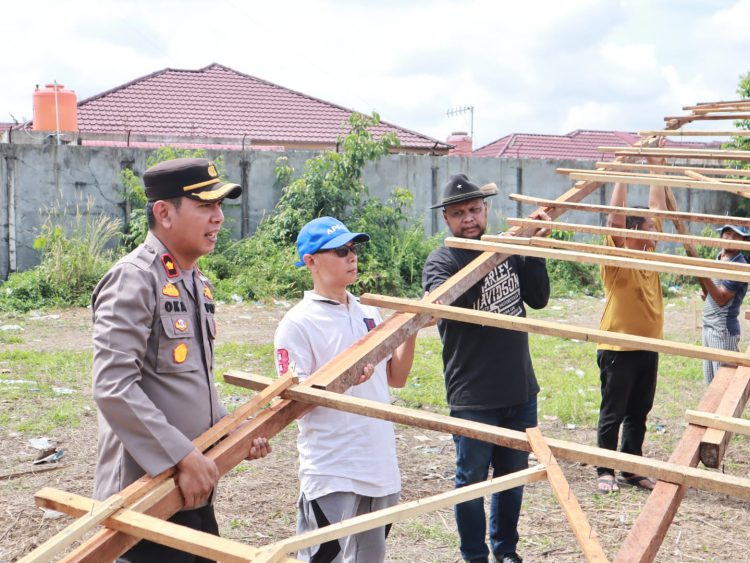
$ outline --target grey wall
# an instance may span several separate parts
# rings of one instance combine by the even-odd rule
[[[53,210],[73,219],[77,207],[85,209],[88,197],[94,201],[92,213],[109,215],[125,220],[126,214],[118,174],[123,167],[130,167],[140,176],[146,168],[146,159],[152,151],[140,149],[62,145],[19,145],[0,143],[0,278],[5,279],[10,271],[21,271],[38,264],[39,255],[32,247],[47,213]],[[394,187],[405,187],[414,194],[414,211],[423,221],[426,233],[444,230],[441,214],[428,208],[440,199],[442,188],[451,174],[464,172],[478,185],[494,181],[500,188],[502,194],[492,199],[491,229],[504,228],[503,218],[528,214],[532,208],[509,200],[506,195],[513,192],[554,199],[568,190],[571,184],[568,177],[554,173],[557,167],[592,168],[593,163],[575,161],[454,157],[436,157],[420,155],[392,155],[366,166],[362,178],[373,196],[386,199]],[[276,159],[284,155],[297,174],[301,173],[305,161],[318,153],[303,151],[269,152],[209,151],[211,158],[223,154],[227,176],[246,187],[241,199],[226,202],[224,209],[235,237],[252,234],[265,214],[272,212],[280,194],[275,182]],[[731,193],[675,189],[679,207],[686,211],[723,214],[729,210]],[[566,215],[566,221],[599,224],[602,218],[596,214],[573,212]],[[629,204],[642,205],[647,202],[647,186],[634,186]],[[608,203],[608,189],[596,193],[588,199],[596,203]]]

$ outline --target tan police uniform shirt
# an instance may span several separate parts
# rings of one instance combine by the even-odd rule
[[[194,448],[191,441],[228,413],[218,399],[212,373],[216,327],[214,317],[213,288],[206,278],[196,270],[192,280],[179,270],[165,246],[150,232],[144,243],[122,259],[102,278],[92,294],[94,357],[93,394],[99,410],[98,454],[94,490],[95,498],[102,499],[121,490],[146,473],[153,476],[176,464]]]

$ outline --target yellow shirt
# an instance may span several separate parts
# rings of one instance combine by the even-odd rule
[[[601,273],[605,292],[606,302],[600,323],[600,329],[613,332],[625,333],[652,338],[663,338],[663,330],[664,308],[659,274],[654,272],[609,266],[602,266]],[[625,351],[632,349],[610,344],[599,344],[598,349],[606,350]],[[615,246],[611,237],[607,237],[606,245]]]

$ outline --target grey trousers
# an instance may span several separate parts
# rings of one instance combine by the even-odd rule
[[[379,497],[368,497],[349,492],[337,492],[309,501],[301,493],[298,503],[297,535],[313,530],[350,518],[393,506],[399,502],[400,493]],[[382,563],[385,558],[385,542],[390,529],[389,525],[365,531],[355,535],[342,538],[301,550],[297,555],[298,559],[315,563]]]
[[[712,329],[704,328],[703,333],[703,342],[704,346],[730,351],[739,351],[738,347],[740,339],[739,335],[733,336],[727,331],[717,331]],[[710,384],[718,371],[721,362],[716,361],[704,360],[703,367],[704,378],[707,384]]]

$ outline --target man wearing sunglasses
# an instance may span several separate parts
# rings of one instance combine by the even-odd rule
[[[450,416],[521,431],[537,425],[537,395],[539,388],[531,362],[527,333],[440,319],[438,326],[443,344],[444,377]],[[454,302],[454,306],[517,316],[526,316],[525,304],[537,309],[547,305],[550,289],[545,260],[511,255]],[[517,527],[522,502],[523,486],[491,495],[490,548],[486,544],[486,515],[482,498],[455,505],[455,517],[460,538],[460,550],[464,560],[477,563],[487,563],[490,552],[502,563],[521,563],[515,548],[519,538]],[[498,193],[493,184],[481,189],[462,174],[456,174],[446,184],[443,200],[432,208],[443,207],[443,217],[453,236],[479,240],[487,228],[488,208],[485,198]],[[456,488],[487,480],[490,465],[496,478],[528,467],[528,453],[460,436],[454,436],[456,451]],[[431,253],[423,268],[423,286],[426,291],[434,290],[477,257],[481,252],[442,246]],[[538,211],[530,217],[549,220],[545,213]],[[536,235],[546,235],[549,231],[541,228]]]
[[[298,439],[300,487],[297,532],[301,534],[342,520],[397,504],[401,488],[392,423],[318,406],[298,420]],[[382,320],[376,308],[362,305],[346,288],[357,281],[359,248],[371,239],[366,233],[352,233],[343,223],[332,217],[321,217],[310,222],[301,229],[297,239],[298,267],[307,267],[312,277],[313,289],[305,292],[303,300],[288,311],[277,328],[274,341],[277,370],[280,376],[292,368],[300,379],[306,378],[377,326]],[[297,559],[319,563],[336,562],[382,562],[385,557],[385,542],[390,526],[385,526],[300,551]],[[389,403],[388,387],[403,387],[412,364],[415,342],[412,336],[388,358],[376,366],[367,365],[357,384],[346,391],[347,395]]]

